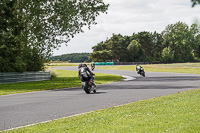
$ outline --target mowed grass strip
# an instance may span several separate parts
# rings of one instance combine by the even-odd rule
[[[57,77],[47,81],[26,82],[22,83],[12,83],[0,84],[0,95],[6,95],[20,93],[30,92],[48,90],[58,89],[76,87],[81,86],[81,82],[79,78],[78,77],[78,72],[74,71],[62,70],[57,70],[55,69],[51,71],[54,71],[57,75]],[[96,74],[95,78],[96,84],[105,84],[107,83],[120,81],[124,78],[123,77],[116,75],[114,75],[97,73]]]
[[[162,72],[179,73],[185,73],[196,74],[200,74],[200,63],[174,63],[172,64],[158,64],[146,65],[142,65],[144,68],[146,73],[147,72]],[[117,70],[123,70],[136,71],[136,65],[126,65],[128,66],[124,65],[126,66],[102,66],[104,67],[99,66],[96,68],[100,69]]]
[[[77,66],[81,63],[69,63],[66,61],[55,61],[53,62],[45,63],[45,67],[50,67],[63,66]],[[89,66],[92,64],[90,63],[85,63]]]
[[[174,94],[140,101],[122,106],[114,107],[80,115],[56,120],[50,122],[22,128],[9,131],[4,131],[10,133],[15,132],[19,133],[32,132],[30,133],[37,132],[44,133],[53,132],[57,132],[61,133],[68,132],[66,133],[83,132],[87,133],[94,132],[118,132],[122,133],[133,132],[149,133],[162,132],[190,133],[199,133],[200,129],[200,89],[192,90]]]
[[[154,65],[144,65],[145,71],[158,72],[164,72],[179,73],[185,73],[196,74],[200,74],[200,63],[175,63],[171,64],[160,64],[156,65],[158,64]]]

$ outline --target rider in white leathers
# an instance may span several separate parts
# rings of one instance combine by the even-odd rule
[[[143,67],[138,65],[137,64],[136,69],[137,73],[139,74],[139,73]]]

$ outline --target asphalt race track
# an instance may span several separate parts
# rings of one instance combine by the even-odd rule
[[[8,129],[51,120],[96,110],[110,107],[124,104],[150,98],[176,93],[187,90],[196,88],[200,88],[200,75],[190,74],[164,73],[146,72],[146,77],[142,77],[133,71],[125,71],[107,70],[95,69],[94,73],[105,73],[123,75],[134,77],[137,79],[128,81],[124,81],[102,85],[97,85],[97,93],[93,94],[86,94],[80,87],[57,90],[44,91],[38,92],[19,94],[4,96],[0,96],[0,131]],[[69,70],[73,70],[78,71],[77,67],[60,67],[59,69]]]

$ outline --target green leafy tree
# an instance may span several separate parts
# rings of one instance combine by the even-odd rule
[[[196,57],[200,59],[200,34],[198,35],[197,35],[195,39],[195,43],[196,45],[195,46],[194,53]]]
[[[103,61],[104,62],[108,60],[111,60],[112,56],[112,54],[111,50],[108,50],[108,47],[107,42],[110,40],[106,40],[104,43],[103,41],[99,43],[95,46],[92,47],[93,51],[94,52],[90,54],[89,59],[93,60],[91,61],[99,62]]]
[[[104,4],[102,0],[63,0],[55,1],[43,0],[39,1],[31,0],[4,0],[0,2],[0,54],[0,72],[11,71],[19,71],[36,70],[34,69],[20,69],[23,68],[32,68],[29,57],[25,54],[33,54],[38,56],[36,61],[41,61],[34,64],[43,64],[44,59],[51,55],[53,49],[57,48],[63,43],[67,44],[67,42],[77,34],[84,31],[81,29],[85,26],[91,27],[91,25],[96,24],[95,19],[100,13],[105,13],[108,8],[108,5]],[[37,70],[41,70],[43,65],[41,65]],[[38,51],[37,55],[35,52]]]
[[[106,43],[104,43],[103,41],[97,44],[97,45],[92,47],[93,51],[101,51],[107,49],[107,47]]]
[[[127,49],[129,53],[129,57],[128,55],[129,61],[140,61],[140,60],[142,56],[143,50],[142,52],[141,44],[139,44],[136,40],[132,40],[130,44],[128,45]]]
[[[151,34],[150,32],[139,32],[137,36],[139,41],[138,41],[141,45],[141,46],[144,51],[144,60],[147,61],[152,61],[153,53],[153,48],[154,48],[152,35]]]
[[[162,61],[166,63],[173,62],[174,60],[174,53],[170,47],[167,47],[163,49],[162,54]]]
[[[123,38],[123,51],[121,52],[124,52],[120,54],[122,54],[121,59],[121,61],[127,62],[130,61],[130,57],[128,56],[130,56],[127,48],[130,44],[132,40],[133,40],[135,39],[130,36],[123,36],[124,40]]]
[[[194,47],[193,40],[194,36],[191,31],[188,25],[182,22],[177,22],[177,23],[169,25],[166,28],[162,33],[163,35],[164,42],[163,42],[166,47],[170,47],[171,49],[174,53],[174,61],[177,62],[194,61],[193,48]],[[193,29],[192,31],[194,31]]]
[[[110,61],[111,57],[112,59],[112,54],[111,50],[102,50],[100,51],[95,51],[92,53],[91,53],[89,57],[92,61],[97,62],[103,62]]]
[[[123,36],[119,34],[117,35],[113,34],[113,35],[110,39],[106,41],[106,43],[108,50],[111,50],[112,56],[112,60],[115,61],[122,61],[124,56],[126,55],[124,55],[127,50],[127,48],[126,50],[127,46],[125,42],[125,40]]]
[[[154,61],[158,62],[161,61],[161,57],[162,51],[164,48],[163,43],[162,45],[163,40],[162,35],[158,33],[155,31],[152,35],[153,47],[152,51],[153,61]]]

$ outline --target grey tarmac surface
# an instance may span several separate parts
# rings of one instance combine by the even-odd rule
[[[69,88],[59,90],[55,90],[36,92],[20,94],[4,96],[0,96],[0,131],[21,126],[37,123],[45,121],[52,120],[73,115],[81,113],[88,112],[105,108],[116,106],[150,98],[176,93],[187,90],[196,88],[200,88],[200,75],[190,74],[164,73],[146,72],[146,78],[139,75],[134,71],[123,71],[107,70],[95,69],[93,73],[105,73],[123,75],[134,77],[137,79],[129,81],[121,81],[116,83],[112,83],[103,85],[97,85],[97,94],[85,94],[81,87]],[[73,70],[78,71],[77,67],[60,67],[56,69]]]

